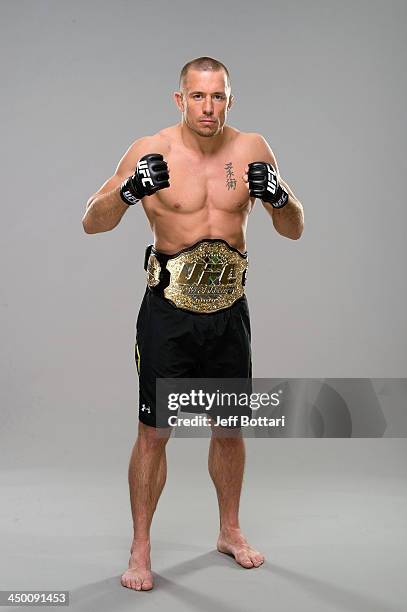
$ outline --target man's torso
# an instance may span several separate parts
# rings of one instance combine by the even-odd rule
[[[150,153],[161,153],[168,164],[170,176],[170,187],[143,199],[142,204],[154,235],[154,242],[156,249],[165,253],[174,253],[204,238],[222,238],[242,252],[246,250],[245,235],[248,216],[254,204],[254,198],[250,198],[247,186],[243,179],[245,168],[254,158],[254,140],[252,134],[244,133],[228,126],[224,128],[225,140],[220,149],[214,153],[202,155],[190,150],[183,144],[179,126],[171,126],[149,138]]]

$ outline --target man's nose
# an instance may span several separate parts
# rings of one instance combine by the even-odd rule
[[[205,98],[205,99],[203,107],[203,112],[208,115],[213,114],[213,102],[211,97],[209,96]]]

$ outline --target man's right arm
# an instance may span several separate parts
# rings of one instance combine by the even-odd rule
[[[119,162],[114,175],[105,182],[98,191],[91,196],[86,205],[85,213],[82,219],[82,224],[85,232],[91,234],[108,231],[116,227],[129,207],[120,197],[120,186],[123,181],[134,173],[136,166],[138,160],[149,151],[154,142],[152,137],[145,137],[137,140],[131,145]]]

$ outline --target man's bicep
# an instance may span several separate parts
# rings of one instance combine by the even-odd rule
[[[259,137],[258,143],[259,141],[259,146],[263,147],[265,158],[258,161],[265,161],[272,164],[276,171],[279,178],[280,184],[286,189],[288,193],[292,198],[297,199],[292,190],[289,186],[286,181],[283,180],[280,174],[276,157],[270,146],[264,138],[259,134],[256,135]]]
[[[115,176],[122,177],[122,181],[133,174],[134,174],[138,160],[149,152],[150,145],[152,144],[153,138],[148,136],[135,140],[120,160],[115,171]]]
[[[257,157],[254,161],[263,161],[272,164],[276,171],[278,175],[280,174],[276,157],[273,151],[268,143],[264,137],[260,134],[255,133],[254,136],[254,147]]]
[[[134,173],[137,162],[148,150],[149,142],[151,139],[149,136],[135,140],[127,150],[120,160],[113,175],[103,183],[101,187],[88,199],[87,208],[97,196],[110,192],[120,185],[126,178]]]

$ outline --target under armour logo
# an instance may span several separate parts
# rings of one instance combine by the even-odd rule
[[[143,186],[146,186],[146,184],[150,184],[153,188],[154,187],[154,183],[150,176],[150,172],[148,168],[148,165],[147,160],[142,160],[137,163],[137,168],[138,174],[140,174],[143,178],[141,179],[142,181]]]
[[[141,409],[141,411],[145,411],[149,413],[150,415],[151,411],[151,410],[149,406],[146,406],[143,402]]]

